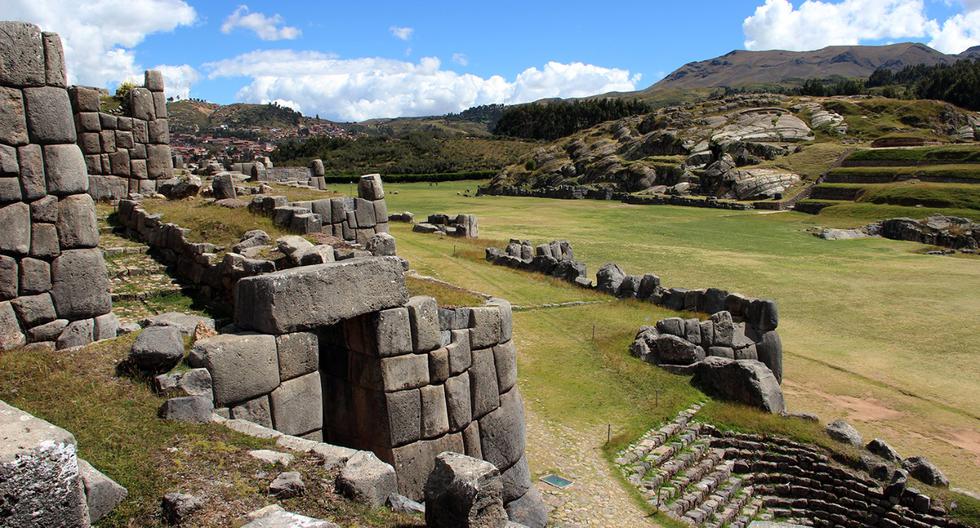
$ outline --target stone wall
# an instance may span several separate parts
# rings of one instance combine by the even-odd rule
[[[170,147],[169,126],[162,72],[147,69],[143,86],[133,88],[128,94],[120,115],[100,111],[100,91],[96,88],[73,86],[69,90],[78,145],[85,156],[85,163],[89,176],[89,194],[97,200],[125,198],[129,193],[152,193],[157,191],[159,181],[173,178],[173,160]]]
[[[360,177],[358,188],[358,197],[338,197],[309,201],[288,202],[286,198],[281,196],[256,196],[248,206],[252,212],[272,217],[275,224],[300,234],[319,232],[334,236],[339,239],[364,245],[377,233],[389,233],[387,207],[384,197],[383,185],[379,175],[373,174]]]
[[[511,305],[501,299],[477,308],[440,309],[431,297],[408,297],[401,259],[379,256],[303,267],[240,279],[236,285],[235,330],[196,342],[189,361],[195,367],[208,369],[213,381],[214,404],[217,413],[266,425],[284,433],[373,452],[396,468],[399,492],[414,499],[422,499],[424,485],[439,452],[452,451],[487,460],[499,468],[503,476],[504,500],[512,519],[534,527],[544,526],[546,518],[541,500],[531,483],[525,452],[525,424],[522,398],[516,384],[516,352],[512,339]]]
[[[605,189],[595,189],[583,186],[571,186],[566,185],[537,189],[529,189],[518,187],[479,187],[477,195],[509,196],[564,199],[577,199],[614,200],[629,204],[646,205],[671,205],[738,210],[749,210],[754,207],[750,204],[712,198],[698,198],[676,195],[636,195],[625,192]]]
[[[61,40],[55,33],[43,33],[34,25],[18,22],[0,22],[0,199],[0,302],[0,349],[6,350],[31,342],[53,342],[59,348],[88,344],[94,339],[115,337],[117,322],[112,314],[108,279],[102,253],[98,248],[99,234],[93,199],[87,194],[89,182],[82,152],[76,144],[76,135],[66,82]]]
[[[429,215],[426,222],[418,223],[413,226],[413,231],[425,233],[440,233],[452,236],[467,238],[479,238],[479,232],[478,220],[476,216],[471,214],[459,214],[455,216],[451,216],[444,214]],[[404,215],[397,217],[397,221],[403,221]]]

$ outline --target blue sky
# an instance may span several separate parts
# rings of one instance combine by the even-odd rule
[[[308,2],[164,0],[4,0],[6,17],[32,21],[63,36],[73,82],[111,87],[151,66],[163,69],[171,95],[198,97],[222,103],[278,101],[311,115],[346,120],[458,111],[474,104],[523,102],[544,97],[574,97],[607,91],[645,88],[684,63],[714,57],[735,49],[812,49],[832,44],[871,44],[915,40],[954,54],[980,42],[980,0],[723,0],[702,2],[622,1],[607,4],[581,1],[407,2]]]

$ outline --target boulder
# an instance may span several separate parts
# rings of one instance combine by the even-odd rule
[[[907,459],[902,462],[903,468],[914,478],[928,485],[939,487],[949,487],[949,481],[941,470],[924,457],[919,456],[915,456]]]
[[[705,353],[702,347],[696,345],[686,340],[676,336],[668,334],[663,334],[656,337],[655,340],[658,363],[664,364],[683,365],[690,365],[699,362],[705,358]]]
[[[279,505],[273,504],[249,513],[247,517],[250,521],[241,528],[339,528],[339,526],[331,522],[325,521],[286,511]]]
[[[405,304],[408,298],[401,261],[393,257],[363,259],[357,258],[332,263],[301,267],[242,279],[236,284],[235,322],[239,327],[272,334],[281,334],[335,324],[339,321]]]
[[[614,295],[618,293],[620,287],[626,276],[622,269],[617,264],[609,263],[602,266],[597,272],[596,287],[600,291]]]
[[[94,331],[94,321],[90,318],[69,322],[56,341],[56,347],[58,350],[76,347],[84,346],[92,342]]]
[[[232,199],[238,198],[234,185],[234,181],[230,174],[220,174],[213,179],[212,186],[212,194],[215,200]]]
[[[299,472],[292,471],[280,473],[270,484],[268,490],[269,494],[277,499],[282,500],[298,496],[304,494],[306,487]]]
[[[184,396],[168,399],[161,407],[158,412],[158,416],[165,420],[204,424],[210,422],[214,407],[212,400],[210,398],[199,396]]]
[[[96,469],[84,459],[78,459],[79,474],[84,489],[90,522],[96,523],[125,499],[128,493],[126,489]]]
[[[866,449],[873,454],[891,463],[902,463],[902,458],[897,451],[883,440],[875,438],[866,445]]]
[[[509,518],[515,523],[528,528],[545,528],[548,521],[548,508],[544,502],[539,491],[532,486],[525,495],[507,504],[506,508]]]
[[[337,491],[342,495],[352,500],[374,507],[379,507],[385,504],[388,498],[397,492],[396,474],[393,467],[377,458],[373,453],[365,451],[359,451],[354,455],[350,457],[337,477],[335,482]]]
[[[204,317],[195,315],[176,312],[169,312],[161,314],[155,315],[142,320],[141,325],[145,327],[170,326],[177,328],[184,337],[189,337],[193,336],[198,325],[202,323],[207,327],[213,330],[215,329],[215,323],[214,319]]]
[[[186,523],[194,513],[204,507],[204,503],[202,499],[193,495],[175,492],[165,494],[161,502],[161,508],[162,518],[165,524],[173,526],[177,526]]]
[[[765,364],[773,373],[780,384],[782,380],[782,347],[781,340],[778,334],[774,329],[763,334],[761,339],[756,344],[756,351],[758,360]]]
[[[396,256],[396,242],[394,237],[387,233],[378,233],[371,237],[368,241],[366,248],[369,251],[375,256]]]
[[[856,429],[844,420],[837,420],[827,425],[825,429],[826,433],[833,439],[839,442],[852,445],[856,447],[861,447],[863,442],[861,435]]]
[[[51,293],[59,318],[72,320],[102,315],[111,311],[111,299],[109,291],[109,284],[102,252],[99,248],[66,250],[52,262],[51,269],[52,286]]]
[[[153,326],[145,328],[136,339],[129,353],[129,358],[140,371],[151,373],[167,372],[178,364],[184,357],[184,344],[180,329],[174,326],[164,325],[166,326]]]
[[[274,465],[279,465],[287,468],[292,462],[294,458],[292,454],[263,449],[258,450],[252,450],[248,452],[249,456],[267,464]]]
[[[439,454],[435,460],[435,467],[429,475],[424,488],[426,526],[434,528],[503,528],[509,520],[502,499],[502,484],[498,470],[494,465],[487,462],[456,453],[445,452]]]
[[[767,412],[780,414],[786,411],[782,392],[778,382],[772,372],[761,362],[750,360],[735,361],[717,357],[709,357],[697,364],[691,383],[708,393],[729,400],[757,407]]]

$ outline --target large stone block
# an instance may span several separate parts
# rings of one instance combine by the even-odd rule
[[[545,504],[539,491],[532,486],[525,495],[507,504],[506,508],[508,515],[512,522],[528,528],[545,528],[548,522],[548,508]]]
[[[26,344],[26,338],[19,324],[17,316],[13,307],[9,301],[0,302],[0,350],[9,350]]]
[[[129,91],[129,107],[134,118],[146,121],[155,119],[155,109],[152,94],[148,89],[141,87],[136,87]]]
[[[28,130],[32,143],[48,144],[65,143],[74,143],[76,139],[76,131],[67,92],[64,88],[50,87],[24,88],[24,98]]]
[[[427,478],[424,489],[426,526],[437,528],[504,528],[508,520],[503,501],[503,484],[498,469],[488,462],[456,453],[439,453],[435,460],[434,469]]]
[[[31,224],[30,208],[26,203],[18,202],[0,208],[0,226],[3,226],[4,234],[0,238],[0,251],[10,252],[23,255],[28,253],[30,249]]]
[[[283,382],[318,370],[319,347],[317,335],[313,333],[302,332],[282,335],[276,338],[278,351],[280,377]]]
[[[71,433],[0,401],[0,493],[0,497],[5,497],[2,518],[3,526],[18,527],[86,528],[90,525],[88,512],[78,466],[76,443]],[[1,31],[8,23],[0,25]]]
[[[412,332],[412,338],[414,350],[420,353],[434,350],[440,346],[440,333],[438,315],[438,307],[434,298],[421,296],[410,298],[406,305],[409,313]]]
[[[99,241],[99,231],[93,198],[87,194],[78,194],[62,198],[58,204],[58,220],[57,225],[60,247],[64,249],[91,248],[97,246]]]
[[[367,259],[353,259],[332,263],[296,268],[259,276],[243,278],[237,282],[235,320],[239,327],[274,334],[281,334],[335,324],[342,320],[404,304],[408,298],[401,262],[396,258],[384,257]]]
[[[400,493],[414,500],[422,500],[424,486],[427,478],[434,468],[436,456],[444,452],[452,452],[461,454],[465,450],[461,435],[456,433],[445,435],[439,438],[431,440],[424,440],[396,448],[391,451],[391,455],[398,477],[398,485]]]
[[[491,347],[499,343],[501,332],[501,320],[499,307],[494,306],[474,308],[470,310],[470,339],[472,349],[477,349]]]
[[[466,329],[460,330],[451,330],[451,342],[445,347],[448,352],[450,371],[450,375],[457,375],[466,372],[470,367],[472,363],[472,353],[470,345],[470,331]]]
[[[14,88],[0,87],[0,142],[10,145],[23,145],[28,143],[29,139],[27,131],[26,117],[24,109],[22,91]],[[0,60],[6,60],[5,55]]]
[[[465,372],[463,374],[449,378],[444,385],[445,393],[445,398],[450,430],[454,432],[462,430],[468,426],[472,420],[472,412],[470,392],[470,377]]]
[[[496,369],[494,363],[493,353],[491,349],[473,350],[472,357],[473,361],[471,367],[468,371],[470,378],[470,388],[472,408],[472,414],[474,418],[479,418],[499,407],[500,403],[500,394],[498,386]]]
[[[247,334],[223,334],[197,341],[189,357],[190,366],[208,369],[212,376],[215,404],[220,407],[251,399],[273,391],[280,383],[277,353],[275,337],[269,335]]]
[[[55,344],[57,350],[84,346],[89,344],[93,341],[94,335],[94,319],[83,319],[81,320],[73,321],[68,324],[58,337]]]
[[[336,480],[336,490],[349,499],[377,508],[383,506],[390,496],[397,492],[397,481],[395,469],[390,465],[381,461],[372,452],[360,451],[348,459]]]
[[[372,201],[376,200],[380,200],[384,198],[384,192],[381,177],[379,174],[369,174],[361,177],[358,183],[358,196],[363,199]]]
[[[51,293],[59,318],[75,319],[99,316],[111,311],[111,299],[109,291],[109,283],[105,270],[105,265],[101,250],[95,248],[91,249],[79,249],[65,251],[53,261],[51,268],[52,284]]]
[[[411,326],[408,309],[400,307],[381,311],[351,320],[345,324],[348,345],[351,349],[361,353],[374,356],[387,357],[411,353],[413,351]]]
[[[84,460],[78,459],[79,472],[84,489],[89,516],[92,523],[96,523],[124,500],[128,493],[126,489],[96,469]]]
[[[275,429],[289,435],[300,435],[322,428],[323,422],[321,384],[319,372],[313,372],[284,382],[270,394],[273,421]]]
[[[501,472],[501,477],[503,485],[503,497],[505,504],[521,498],[531,487],[531,476],[529,467],[526,456],[522,456],[520,460],[509,468]]]
[[[514,389],[500,396],[500,407],[480,419],[481,448],[484,459],[498,467],[508,468],[519,461],[524,454],[525,444],[525,417],[522,398],[518,389]]]
[[[25,258],[20,261],[19,277],[20,281],[20,290],[21,294],[36,294],[49,291],[52,286],[50,265],[45,261],[32,258]]]
[[[44,32],[42,38],[45,57],[46,83],[50,86],[55,86],[63,88],[67,85],[65,61],[61,40],[56,33]]]
[[[390,446],[404,445],[421,439],[422,415],[422,404],[420,391],[415,389],[384,394],[386,408]],[[368,416],[362,416],[362,420]],[[379,419],[384,420],[385,416]]]
[[[41,32],[36,25],[24,22],[5,21],[0,23],[0,33],[4,34],[0,42],[0,84],[7,86],[41,86],[45,84],[46,78],[43,43]]]
[[[97,88],[78,86],[73,86],[68,89],[73,110],[76,112],[91,112],[96,114],[97,119],[100,108],[100,93]]]
[[[420,389],[422,404],[422,437],[428,439],[437,437],[449,432],[449,421],[447,411],[447,405],[445,391],[443,385],[428,385]]]
[[[173,169],[171,151],[169,145],[151,144],[146,146],[147,153],[146,166],[146,170],[147,174],[150,179],[159,179],[168,178],[173,174]]]
[[[36,200],[45,196],[47,192],[46,178],[44,168],[42,150],[40,146],[32,144],[19,147],[17,150],[19,163],[19,172],[21,183],[22,193],[25,200]]]
[[[36,295],[19,297],[11,302],[18,316],[26,328],[31,328],[52,321],[56,319],[56,313],[49,294],[46,293]]]
[[[356,220],[357,227],[362,228],[369,228],[374,226],[377,222],[375,218],[375,210],[372,202],[358,197],[355,201],[355,208],[354,213]]]
[[[17,260],[8,256],[0,255],[0,300],[8,300],[17,297],[19,292],[19,268]]]
[[[782,345],[781,340],[775,329],[764,333],[760,341],[756,343],[756,350],[758,359],[769,368],[780,383],[782,379]]]
[[[268,428],[273,428],[272,413],[268,395],[262,395],[258,397],[244,402],[230,408],[230,416],[234,419],[246,420]]]
[[[502,393],[509,391],[517,383],[517,371],[516,350],[512,340],[492,348],[496,370],[498,385],[498,390]]]
[[[490,300],[489,304],[498,308],[500,315],[500,333],[499,342],[503,343],[511,340],[513,334],[512,311],[512,306],[510,302],[504,299],[499,298],[495,298]]]
[[[87,192],[88,188],[88,176],[84,158],[78,146],[73,144],[45,145],[43,149],[48,192],[60,196]]]
[[[132,347],[129,355],[130,359],[141,371],[153,373],[157,373],[169,371],[183,359],[185,350],[181,332],[178,327],[166,325],[167,326],[151,326],[144,329],[137,338]]]
[[[757,407],[770,413],[779,414],[785,411],[783,395],[778,382],[770,369],[760,362],[752,360],[744,360],[734,361],[717,357],[708,357],[697,365],[692,383],[709,394],[728,400]]]

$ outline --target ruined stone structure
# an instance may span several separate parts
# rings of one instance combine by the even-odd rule
[[[431,297],[408,297],[401,260],[393,257],[377,257],[300,267],[238,280],[235,298],[235,330],[196,342],[189,361],[192,366],[207,369],[213,382],[213,402],[217,413],[269,426],[283,433],[371,451],[396,468],[399,492],[414,499],[422,498],[424,485],[438,454],[449,450],[489,461],[503,474],[503,501],[512,519],[532,527],[543,526],[546,518],[540,497],[532,486],[526,457],[523,402],[516,384],[516,353],[512,338],[511,306],[500,299],[482,307],[442,310]]]
[[[476,195],[529,197],[579,200],[583,199],[604,200],[614,200],[629,204],[644,205],[671,205],[735,210],[749,210],[754,208],[752,204],[713,198],[700,198],[677,195],[656,194],[650,195],[638,195],[625,192],[606,189],[596,189],[585,186],[564,185],[531,189],[521,187],[501,185],[494,187],[479,187]]]
[[[453,217],[445,214],[434,214],[429,215],[426,222],[418,223],[413,226],[413,231],[424,233],[440,233],[452,236],[464,238],[479,238],[479,232],[478,220],[476,216],[471,214],[459,214]],[[400,216],[397,221],[403,221],[404,216]]]
[[[100,91],[96,88],[72,86],[69,90],[78,145],[85,156],[85,163],[89,176],[89,194],[96,200],[125,198],[129,193],[152,193],[157,191],[159,182],[173,178],[173,160],[170,147],[169,126],[163,77],[160,71],[148,70],[145,74],[144,86],[132,88],[128,93],[119,114],[100,112]]]
[[[0,41],[0,225],[4,226],[0,239],[0,348],[5,350],[31,342],[53,342],[59,348],[84,345],[96,339],[115,337],[118,324],[112,313],[108,279],[102,253],[98,248],[99,234],[84,158],[78,146],[66,82],[65,67],[60,39],[55,33],[43,33],[34,25],[18,22],[1,22],[3,37]]]

